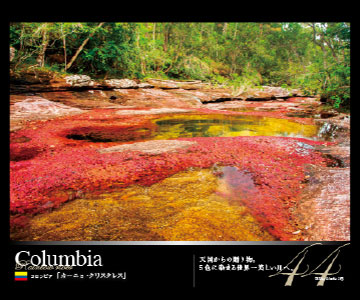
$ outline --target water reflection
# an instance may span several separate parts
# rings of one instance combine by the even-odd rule
[[[152,137],[155,139],[164,139],[184,137],[208,137],[255,136],[275,136],[300,137],[316,139],[320,128],[316,125],[307,125],[284,119],[271,118],[256,116],[241,116],[219,115],[178,115],[176,116],[169,116],[158,119],[154,121],[157,126],[156,130]]]
[[[232,205],[247,205],[252,199],[256,199],[256,194],[258,191],[253,180],[251,173],[245,170],[240,170],[236,167],[232,166],[224,166],[220,167],[213,167],[213,174],[219,177],[218,186],[215,192],[217,195],[221,196],[225,199],[227,199],[228,203]]]

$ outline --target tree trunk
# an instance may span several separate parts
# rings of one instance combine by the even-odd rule
[[[156,23],[153,23],[153,42],[155,46],[156,34]]]
[[[227,30],[228,23],[225,22],[223,26],[223,30],[222,34],[225,35]]]
[[[38,63],[39,67],[44,67],[45,63],[45,54],[49,41],[48,37],[48,33],[46,28],[44,25],[42,35],[42,43],[41,47],[40,52],[36,60]]]
[[[322,89],[325,89],[326,87],[327,82],[329,78],[327,71],[327,52],[324,43],[324,38],[323,34],[317,32],[315,23],[311,23],[310,25],[312,26],[313,32],[313,42],[320,47],[323,53],[323,66],[325,74],[325,80],[322,85]],[[317,34],[319,34],[320,38],[319,42],[316,37],[317,37]]]
[[[324,38],[325,41],[328,47],[330,48],[331,52],[332,55],[335,60],[339,65],[340,61],[336,53],[333,45],[331,41],[331,39],[326,39]]]
[[[61,27],[62,38],[63,42],[64,56],[64,71],[66,71],[67,60],[66,47],[66,37],[63,31],[63,24]]]
[[[140,54],[139,59],[140,57],[140,64],[141,74],[144,75],[145,75],[146,64],[144,58],[142,54]],[[136,45],[138,49],[139,53],[141,53],[142,53],[139,41],[140,39],[140,35],[137,31],[136,33]]]
[[[78,56],[90,39],[95,33],[97,31],[95,30],[91,33],[90,33],[87,39],[85,39],[78,49],[75,54],[71,59],[69,63],[66,65],[65,70],[66,71],[70,68]],[[97,29],[103,26],[104,22],[100,23],[99,24],[96,28]]]
[[[144,59],[142,59],[141,62],[141,73],[142,75],[146,75],[146,63]]]
[[[177,58],[178,59],[180,51],[176,51],[176,55],[174,59],[171,61],[170,66],[163,72],[166,74],[168,73],[173,66],[173,63],[176,62]]]
[[[20,47],[19,51],[22,52],[24,51],[24,40],[25,26],[23,23],[22,26],[21,33],[19,38],[20,42]]]
[[[166,52],[167,52],[168,45],[168,41],[169,37],[168,32],[165,32],[164,34],[164,38],[163,51]]]
[[[170,37],[171,28],[171,24],[165,24],[164,27],[164,41],[163,48],[164,52],[167,52],[168,48],[169,41]]]
[[[237,32],[237,27],[238,23],[235,23],[234,33],[233,40],[237,39],[236,38]]]

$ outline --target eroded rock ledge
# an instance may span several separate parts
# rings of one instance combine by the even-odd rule
[[[56,76],[51,73],[41,73],[28,71],[20,77],[10,76],[10,94],[38,93],[49,92],[100,90],[105,91],[127,89],[149,89],[154,88],[159,90],[174,91],[180,91],[185,95],[190,93],[189,97],[194,97],[204,104],[208,103],[229,101],[236,100],[264,100],[285,99],[290,97],[303,96],[301,90],[290,90],[280,87],[263,86],[255,89],[249,89],[245,91],[239,91],[236,93],[228,88],[224,87],[215,87],[207,83],[198,80],[192,81],[179,81],[169,80],[149,79],[145,82],[125,78],[121,79],[115,79],[95,80],[87,75],[73,75],[62,77]]]

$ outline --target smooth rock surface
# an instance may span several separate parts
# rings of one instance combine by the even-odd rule
[[[187,141],[171,140],[155,140],[151,141],[141,142],[131,144],[127,144],[115,146],[98,150],[101,153],[108,153],[128,151],[139,151],[145,153],[154,155],[166,152],[174,151],[178,149],[182,149],[197,144],[196,142]]]

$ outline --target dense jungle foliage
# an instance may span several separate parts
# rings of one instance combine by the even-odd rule
[[[236,91],[256,86],[267,85],[302,89],[308,94],[318,94],[329,100],[333,107],[345,109],[349,108],[350,98],[350,24],[345,22],[327,23],[260,23],[256,22],[244,23],[229,22],[215,23],[196,22],[124,23],[107,22],[91,23],[67,23],[59,22],[37,23],[10,22],[10,47],[15,49],[10,68],[14,75],[30,68],[67,73],[87,74],[95,78],[136,78],[140,79],[153,78],[195,79],[230,86]]]

